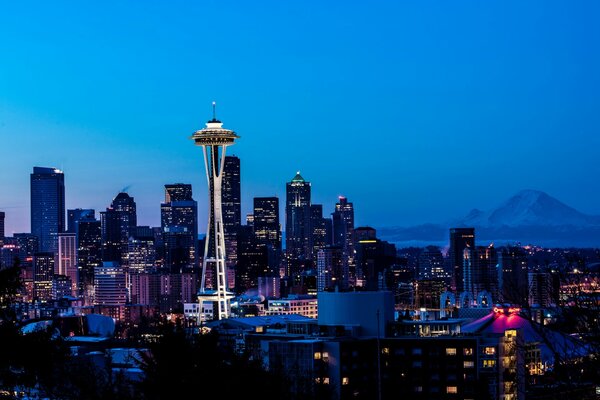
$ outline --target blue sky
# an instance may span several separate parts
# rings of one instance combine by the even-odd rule
[[[103,210],[120,189],[127,186],[137,202],[139,224],[158,225],[164,183],[192,183],[201,210],[200,232],[206,224],[206,185],[201,154],[188,137],[211,116],[211,101],[216,100],[218,118],[242,137],[231,150],[242,159],[243,213],[250,212],[252,197],[277,195],[284,200],[285,184],[298,170],[312,183],[314,200],[330,213],[338,195],[346,195],[355,205],[357,224],[377,227],[442,221],[465,214],[472,208],[490,209],[522,188],[541,189],[586,213],[599,214],[600,83],[599,2],[529,1],[372,1],[237,2],[233,1],[142,1],[66,2],[7,2],[0,6],[0,194],[0,209],[7,212],[7,233],[29,231],[29,175],[33,166],[54,166],[65,170],[68,208],[87,207]]]

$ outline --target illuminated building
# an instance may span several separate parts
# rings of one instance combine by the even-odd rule
[[[475,288],[476,292],[486,291],[492,294],[492,298],[498,299],[498,253],[493,244],[488,245],[490,246],[477,246],[477,266],[475,278]]]
[[[95,294],[94,303],[97,305],[125,305],[126,301],[126,279],[125,270],[115,262],[103,262],[101,266],[96,267],[94,273],[94,284]]]
[[[272,274],[278,273],[278,270],[282,248],[281,237],[281,226],[279,220],[279,199],[276,197],[256,197],[254,200],[254,210],[253,214],[254,218],[253,225],[253,229],[256,240],[260,243],[263,243],[271,247],[270,251],[274,254],[269,260],[269,269],[272,270]]]
[[[213,102],[213,118],[206,123],[206,127],[195,132],[192,137],[196,145],[201,146],[203,150],[210,201],[208,216],[208,223],[203,260],[201,284],[199,295],[200,309],[204,301],[216,302],[216,319],[228,318],[230,313],[230,300],[233,296],[228,290],[228,280],[222,208],[222,184],[226,150],[227,146],[233,145],[237,136],[234,131],[223,129],[222,122],[216,119]],[[214,270],[214,278],[216,282],[216,289],[208,290],[206,286],[207,267]]]
[[[318,285],[317,289],[319,292],[326,291],[343,291],[348,289],[348,270],[347,265],[344,261],[344,256],[343,249],[338,246],[329,246],[319,251],[317,257],[317,269],[318,275],[317,279]]]
[[[318,251],[329,245],[332,245],[332,233],[331,218],[323,218],[323,208],[321,204],[311,204],[310,208],[311,228],[311,232],[312,238],[311,242],[312,246],[312,258],[316,260]]]
[[[282,299],[273,299],[267,301],[267,308],[264,312],[264,315],[284,315],[293,314],[302,315],[311,318],[318,318],[318,302],[316,297],[312,296],[304,296],[292,295]]]
[[[34,255],[33,262],[34,270],[33,279],[34,285],[33,296],[37,301],[46,302],[52,300],[53,283],[55,263],[54,254],[53,252],[39,252]]]
[[[355,286],[360,286],[364,287],[368,290],[376,290],[381,289],[384,284],[384,271],[394,265],[397,259],[395,245],[376,238],[376,232],[373,228],[367,227],[360,227],[355,230],[355,234],[357,242],[353,246],[355,249],[355,256],[353,257],[355,265]]]
[[[31,233],[39,238],[39,251],[44,252],[50,251],[56,253],[57,245],[57,235],[65,230],[65,195],[64,176],[63,172],[55,168],[34,167],[33,172],[30,176],[31,196]]]
[[[299,172],[298,172],[292,180],[286,184],[286,253],[288,264],[299,259],[308,260],[312,259],[312,253],[310,225],[311,186],[310,182],[306,182]],[[288,266],[288,276],[290,272]]]
[[[341,247],[343,252],[343,261],[349,272],[349,279],[352,286],[356,285],[355,251],[354,238],[354,212],[353,203],[349,203],[345,196],[339,196],[339,201],[335,206],[335,210],[332,214],[333,230],[333,245]]]
[[[165,185],[165,203],[161,203],[161,218],[162,238],[164,245],[164,265],[169,271],[174,273],[186,271],[191,271],[196,265],[198,240],[197,202],[192,199],[192,188],[190,184],[172,184],[170,185]]]
[[[468,289],[465,285],[464,278],[465,261],[464,257],[465,253],[465,249],[472,249],[473,252],[475,248],[475,237],[474,228],[451,228],[450,230],[449,265],[453,275],[453,288],[458,293],[462,292]],[[470,268],[476,268],[472,263],[466,265]],[[471,261],[475,261],[472,258]]]
[[[241,194],[240,171],[240,159],[234,155],[225,157],[223,172],[222,191],[222,207],[224,236],[225,240],[226,259],[228,270],[234,268],[237,261],[237,234],[241,224]],[[235,286],[230,280],[229,287]]]
[[[447,271],[442,254],[438,246],[427,246],[419,256],[417,278],[419,280],[441,280],[449,284],[452,275]]]
[[[137,219],[136,204],[133,197],[124,192],[120,192],[113,200],[110,207],[101,213],[102,241],[102,260],[116,262],[120,264],[126,263],[126,254],[130,235],[134,234],[137,223]]]
[[[156,255],[154,240],[154,236],[136,236],[138,235],[130,237],[128,245],[127,260],[127,267],[128,273],[143,273],[154,272],[155,269]]]
[[[79,290],[79,278],[77,256],[77,242],[75,233],[60,233],[58,236],[58,275],[62,275],[68,277],[72,286],[69,295],[77,297]]]

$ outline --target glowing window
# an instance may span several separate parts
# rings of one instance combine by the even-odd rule
[[[343,377],[342,380],[342,385],[348,385],[349,383],[349,378],[347,377]]]
[[[457,353],[457,352],[456,348],[446,348],[446,355],[456,355]]]
[[[495,366],[496,364],[496,360],[483,360],[483,368],[491,368]]]
[[[322,381],[324,385],[325,384],[329,384],[329,377],[324,377]]]
[[[328,352],[323,352],[322,355],[322,359],[327,362],[328,360]]]
[[[446,393],[457,393],[457,391],[458,391],[456,386],[447,386],[446,389]]]
[[[474,368],[474,361],[464,361],[463,366],[465,368]]]
[[[388,347],[384,347],[383,349],[382,347],[382,354],[387,354],[385,355],[389,354],[390,350]]]
[[[464,348],[463,351],[464,355],[469,356],[473,355],[473,348]]]
[[[322,355],[320,352],[315,352],[314,355],[314,359],[317,360],[321,359]]]
[[[497,352],[496,351],[495,347],[485,347],[484,352],[484,354],[489,355],[493,355]]]

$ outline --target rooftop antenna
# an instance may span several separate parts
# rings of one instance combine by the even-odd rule
[[[213,112],[213,120],[216,120],[216,102],[214,101],[212,102]]]

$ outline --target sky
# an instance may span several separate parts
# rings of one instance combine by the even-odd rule
[[[356,224],[378,227],[438,222],[462,216],[472,208],[491,209],[522,189],[540,189],[585,213],[600,214],[600,164],[598,160],[600,117],[600,3],[596,1],[308,1],[297,2],[267,1],[114,1],[92,2],[34,1],[4,2],[0,7],[0,211],[6,211],[6,233],[29,232],[29,176],[34,166],[54,166],[65,171],[67,208],[105,209],[120,190],[126,187],[138,204],[138,224],[158,226],[165,183],[191,183],[199,203],[200,231],[206,226],[207,190],[201,150],[188,138],[211,117],[211,101],[217,101],[217,117],[242,137],[228,150],[242,159],[242,213],[250,213],[254,196],[278,196],[284,204],[286,183],[299,171],[312,185],[313,203],[321,203],[328,214],[341,194],[354,203]]]

